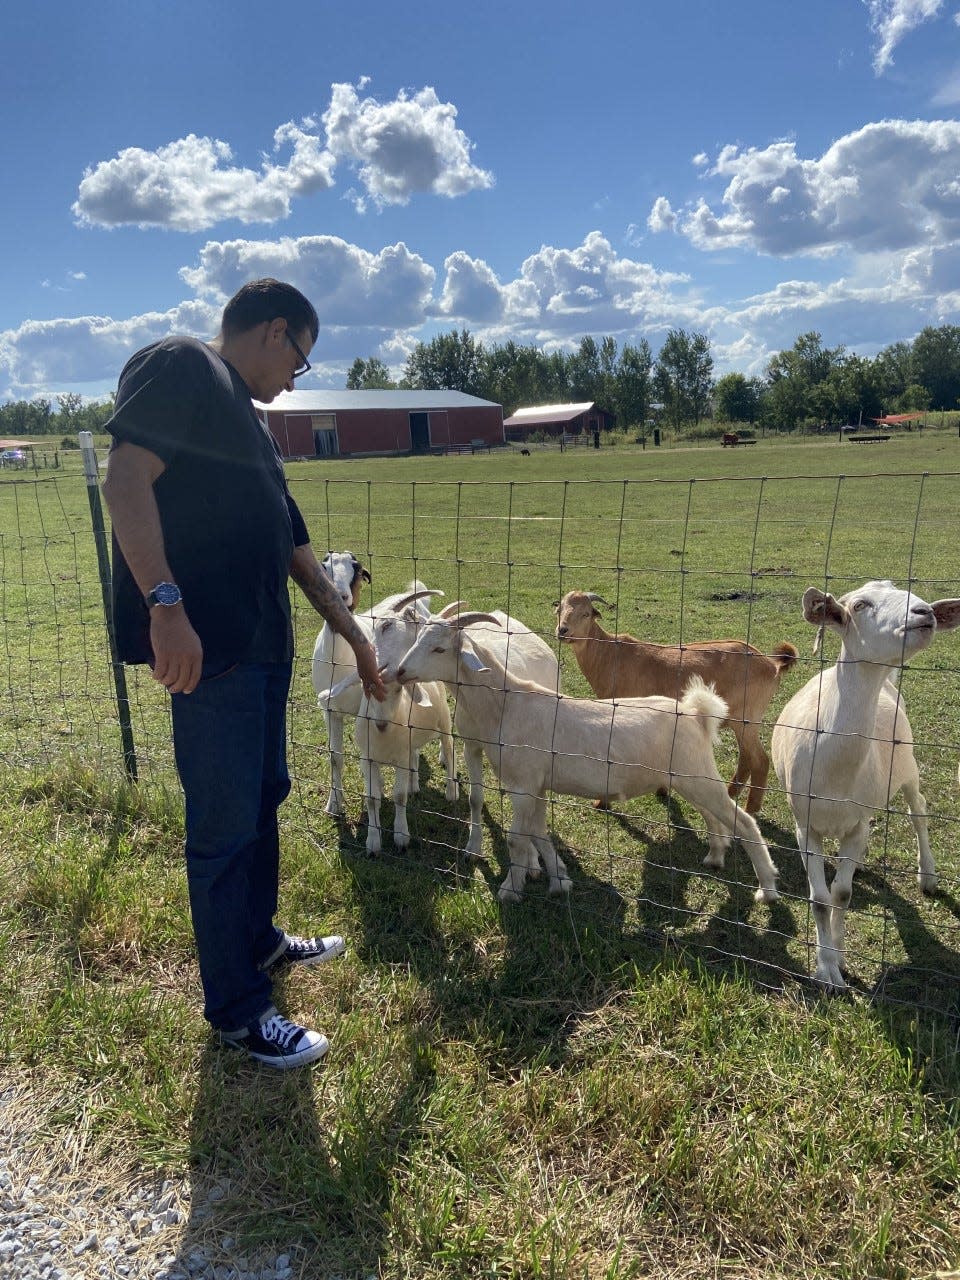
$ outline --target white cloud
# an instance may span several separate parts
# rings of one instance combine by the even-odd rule
[[[370,197],[380,204],[406,204],[414,193],[425,192],[451,197],[494,185],[491,173],[473,165],[470,155],[474,145],[456,125],[457,112],[453,104],[440,102],[433,87],[425,87],[409,98],[402,90],[394,101],[383,104],[370,97],[360,99],[353,85],[333,84],[331,104],[322,117],[331,154],[356,166],[359,178]]]
[[[265,241],[236,240],[209,243],[200,251],[198,267],[181,269],[180,276],[199,296],[222,305],[245,281],[266,276],[281,278],[296,286],[313,301],[322,326],[351,326],[372,324],[389,328],[406,328],[424,323],[436,271],[402,243],[382,248],[376,255],[334,236],[316,236]]]
[[[437,310],[440,315],[467,319],[474,323],[491,324],[499,322],[507,309],[507,295],[491,268],[481,260],[474,259],[462,251],[458,251],[445,259],[444,268],[446,273],[443,290]]]
[[[904,249],[952,241],[960,235],[960,122],[953,120],[919,121],[888,120],[870,124],[839,139],[818,159],[801,159],[793,141],[781,140],[761,149],[723,146],[709,175],[730,179],[721,197],[722,212],[716,212],[703,198],[675,216],[675,225],[699,249],[711,250],[737,247],[779,257],[807,254],[823,255],[845,249],[863,252]],[[671,208],[664,197],[658,198],[649,222],[669,226],[669,219],[657,211]]]
[[[55,387],[76,388],[83,385],[113,386],[126,359],[139,348],[172,333],[186,333],[208,338],[215,334],[219,326],[219,309],[194,301],[188,301],[166,312],[152,312],[122,320],[93,316],[26,322],[17,329],[0,333],[0,368],[10,383],[10,393],[27,398]]]
[[[923,23],[937,16],[942,7],[943,0],[863,0],[870,14],[870,25],[875,37],[874,70],[877,75],[882,74],[893,62],[892,54],[895,47],[914,29]]]
[[[596,230],[575,247],[544,245],[526,258],[512,278],[500,279],[488,263],[461,250],[447,256],[440,272],[400,242],[373,253],[332,236],[210,242],[180,275],[193,296],[171,310],[120,319],[85,317],[26,323],[0,335],[0,388],[18,398],[72,389],[98,394],[112,388],[124,362],[134,350],[171,332],[210,338],[216,331],[224,301],[246,280],[267,274],[290,280],[315,301],[322,324],[308,385],[341,386],[354,357],[377,355],[397,372],[418,339],[428,340],[441,326],[463,325],[488,345],[512,339],[549,349],[571,349],[584,334],[613,335],[621,344],[646,338],[654,349],[672,326],[706,332],[712,341],[717,370],[760,373],[772,353],[792,344],[799,332],[819,330],[828,346],[842,344],[870,355],[895,337],[912,338],[925,324],[955,323],[960,312],[960,242],[851,256],[845,273],[827,281],[795,278],[725,306],[714,305],[694,288],[689,278],[621,254]]]
[[[655,233],[675,230],[677,219],[668,199],[661,195],[655,201],[647,220],[647,227]]]
[[[470,162],[471,142],[456,125],[456,107],[439,101],[433,88],[424,88],[410,98],[402,91],[393,102],[381,103],[370,97],[360,100],[352,85],[333,84],[330,108],[322,115],[323,134],[314,117],[279,125],[273,136],[273,155],[286,154],[285,161],[265,158],[257,170],[237,165],[229,142],[191,134],[150,151],[134,146],[85,170],[72,211],[81,225],[158,227],[187,232],[202,231],[231,218],[246,224],[275,222],[289,215],[292,201],[332,187],[338,161],[355,168],[368,197],[381,204],[406,204],[413,193],[427,192],[452,198],[493,184],[492,176]],[[362,213],[366,199],[361,193],[353,201]]]
[[[265,162],[259,172],[231,165],[232,151],[226,142],[191,134],[151,152],[132,147],[86,171],[72,210],[81,224],[106,226],[129,225],[160,227],[194,233],[231,217],[245,223],[276,221],[289,213],[291,195],[297,184],[297,175]]]

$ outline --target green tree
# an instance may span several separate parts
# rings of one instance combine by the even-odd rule
[[[60,420],[59,426],[65,428],[70,427],[70,420],[79,415],[83,407],[83,397],[79,393],[68,392],[57,395],[58,413]]]
[[[756,379],[748,379],[742,373],[732,372],[717,380],[714,391],[714,405],[715,415],[718,420],[726,422],[755,422],[759,415],[762,384]]]
[[[793,431],[803,419],[815,417],[830,419],[834,414],[829,389],[815,396],[814,389],[822,385],[843,359],[844,348],[826,349],[819,333],[812,331],[799,336],[792,347],[778,353],[770,360],[767,370],[767,388],[764,394],[764,412],[767,421],[781,429]]]
[[[483,348],[481,343],[475,342],[467,329],[437,336],[429,343],[419,342],[407,359],[402,384],[411,389],[442,389],[455,390],[474,395],[479,395],[483,384]]]
[[[917,382],[914,372],[913,348],[911,343],[900,341],[885,348],[878,354],[874,362],[877,382],[883,405],[894,404],[908,386]]]
[[[634,425],[643,428],[649,416],[652,393],[651,379],[652,359],[650,348],[646,339],[642,339],[634,346],[626,345],[622,348],[616,370],[614,407],[620,426]]]
[[[654,382],[658,397],[664,404],[667,418],[677,427],[684,421],[699,422],[707,411],[712,390],[713,361],[708,337],[699,333],[687,334],[683,329],[670,330],[661,348],[655,367]]]
[[[956,409],[960,396],[960,326],[944,325],[936,328],[930,327],[924,328],[912,343],[912,363],[913,381],[927,389],[931,397],[930,407],[934,409]]]
[[[365,360],[359,357],[352,364],[347,376],[346,388],[352,390],[375,389],[394,389],[397,384],[390,377],[388,368],[379,358],[371,357]]]
[[[923,386],[913,383],[906,387],[902,394],[895,401],[896,411],[902,413],[927,411],[930,407],[932,399],[930,392]]]

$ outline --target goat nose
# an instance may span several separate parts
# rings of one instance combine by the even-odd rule
[[[405,668],[401,665],[397,670],[396,676],[397,680],[402,682],[402,680],[405,674]]]
[[[557,633],[558,637],[564,637],[567,631],[567,627],[564,625],[558,625],[557,629]]]

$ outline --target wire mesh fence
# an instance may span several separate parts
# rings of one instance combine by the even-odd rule
[[[361,608],[418,579],[473,610],[503,610],[543,636],[559,656],[563,693],[588,699],[594,694],[570,649],[557,643],[553,603],[574,589],[599,594],[603,627],[669,646],[725,638],[748,642],[765,654],[790,641],[801,653],[763,714],[760,736],[768,752],[772,725],[793,692],[837,658],[838,644],[828,636],[821,655],[813,655],[814,629],[803,620],[799,599],[810,584],[840,594],[874,578],[889,578],[930,601],[959,594],[954,552],[956,473],[704,480],[382,481],[317,479],[305,465],[290,467],[290,485],[319,550],[350,548],[372,574]],[[772,772],[757,821],[780,872],[778,901],[755,902],[756,876],[742,845],[729,851],[724,868],[702,864],[708,846],[703,818],[682,798],[652,794],[595,809],[592,798],[556,795],[549,799],[548,829],[573,883],[569,898],[559,894],[554,909],[575,913],[577,926],[618,930],[641,939],[690,947],[713,961],[748,965],[758,981],[777,986],[812,972],[815,932],[806,874],[789,805]],[[91,520],[82,473],[66,467],[54,473],[5,473],[0,479],[0,615],[3,620],[0,761],[6,770],[44,771],[73,756],[122,781],[124,761]],[[915,836],[901,795],[875,813],[866,865],[857,873],[847,919],[847,961],[852,987],[870,996],[960,1015],[960,792],[958,786],[960,678],[956,635],[945,634],[903,667],[898,683],[910,717],[940,884],[935,897],[919,891]],[[484,861],[463,858],[470,825],[460,742],[461,795],[449,800],[435,743],[422,752],[418,793],[409,801],[410,847],[387,855],[415,873],[439,877],[460,891],[495,893],[507,867],[510,806],[489,766],[485,773]],[[294,591],[295,666],[288,721],[293,792],[285,807],[322,847],[348,858],[365,856],[363,787],[352,732],[347,728],[346,813],[339,821],[324,813],[330,777],[326,735],[311,678],[311,656],[321,621]],[[141,668],[127,672],[133,738],[141,786],[175,788],[167,696]],[[725,730],[716,757],[724,780],[734,776],[737,744]],[[547,887],[535,881],[516,910],[542,909]],[[382,820],[389,832],[391,804],[385,801]]]

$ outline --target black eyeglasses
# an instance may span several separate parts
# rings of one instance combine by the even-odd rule
[[[299,377],[308,372],[312,367],[309,361],[299,346],[287,330],[286,336],[298,357],[301,363],[294,371],[292,375],[294,379]]]

